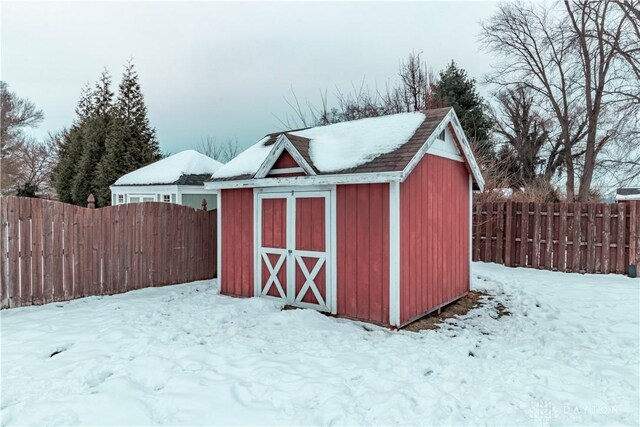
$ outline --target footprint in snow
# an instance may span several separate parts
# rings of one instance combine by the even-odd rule
[[[84,382],[88,387],[93,388],[103,383],[110,377],[113,375],[113,372],[104,370],[102,371],[92,372],[87,375]]]

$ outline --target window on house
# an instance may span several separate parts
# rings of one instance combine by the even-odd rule
[[[445,138],[445,130],[442,130],[438,136],[438,139],[443,140],[444,142]]]
[[[124,202],[124,195],[120,194],[117,197],[117,204],[123,204]]]
[[[163,202],[168,203],[172,202],[171,201],[171,196],[169,194],[165,194],[164,196],[163,194]]]

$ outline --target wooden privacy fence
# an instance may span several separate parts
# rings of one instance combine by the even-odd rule
[[[498,263],[510,266],[518,266],[570,272],[591,273],[629,273],[630,265],[637,266],[640,262],[640,202],[632,201],[618,204],[572,203],[518,203],[514,202],[475,204],[473,219],[473,260]]]
[[[1,240],[0,245],[0,299],[2,308],[39,304],[94,295],[108,295],[146,287],[166,285],[213,278],[216,273],[216,211],[200,211],[189,207],[166,203],[145,203],[121,205],[97,209],[89,209],[47,200],[15,197],[0,197]]]

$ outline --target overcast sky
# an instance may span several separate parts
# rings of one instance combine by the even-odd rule
[[[388,80],[396,78],[399,61],[412,51],[423,52],[424,58],[437,72],[453,59],[478,80],[489,70],[490,60],[478,44],[479,22],[489,17],[495,9],[495,2],[325,3],[294,3],[272,2],[253,3],[153,2],[127,3],[11,3],[3,1],[1,5],[1,78],[17,93],[32,100],[46,115],[38,133],[58,130],[71,124],[81,87],[87,82],[95,82],[104,66],[113,74],[115,92],[125,62],[132,56],[138,71],[152,122],[163,151],[173,153],[196,146],[203,136],[210,135],[222,140],[235,136],[244,148],[267,134],[282,127],[274,116],[283,117],[289,110],[283,99],[293,88],[300,98],[318,102],[320,90],[340,88],[345,91],[365,78],[369,85],[383,87]]]

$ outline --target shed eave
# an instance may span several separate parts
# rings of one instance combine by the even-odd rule
[[[327,185],[350,184],[382,183],[400,181],[402,177],[402,171],[394,171],[390,172],[365,173],[353,174],[341,174],[288,177],[275,177],[251,179],[222,181],[211,181],[205,182],[205,189],[222,189],[245,188],[271,187],[282,186],[308,186]]]

